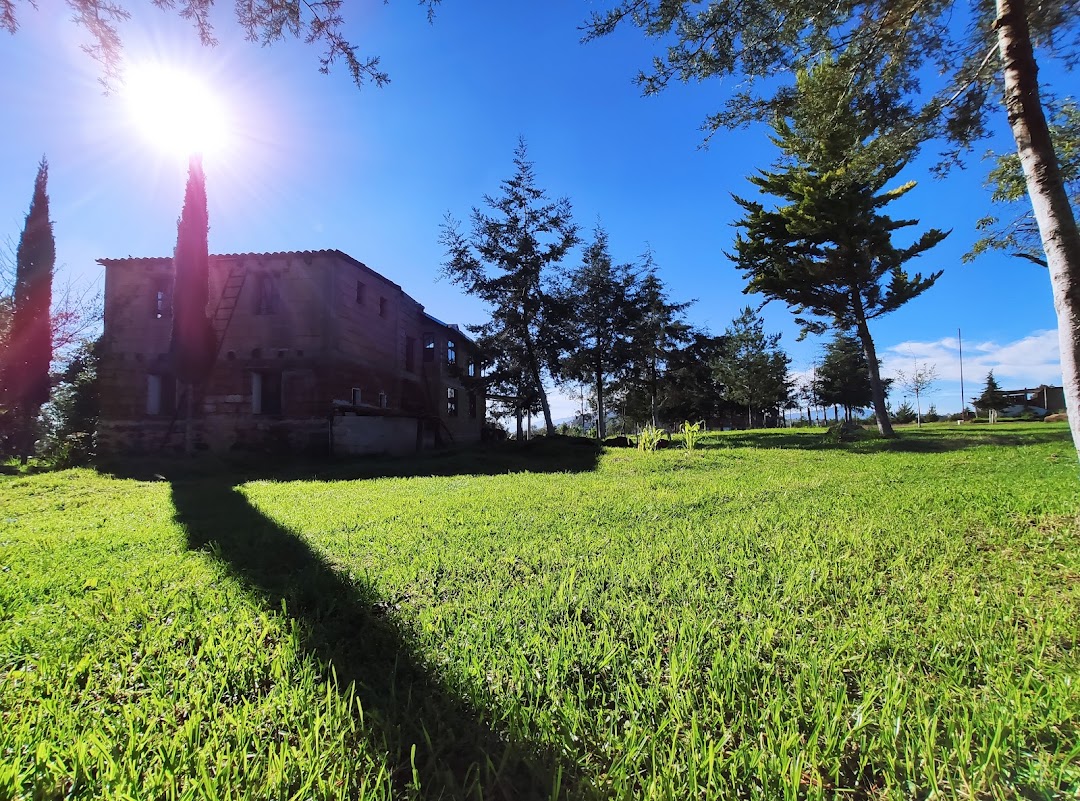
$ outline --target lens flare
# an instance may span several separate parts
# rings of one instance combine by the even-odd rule
[[[126,74],[124,91],[133,124],[152,146],[168,154],[184,158],[193,154],[211,155],[220,153],[227,144],[227,113],[219,97],[196,74],[164,65],[151,63],[132,66]]]

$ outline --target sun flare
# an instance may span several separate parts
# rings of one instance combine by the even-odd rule
[[[155,148],[172,155],[185,158],[196,153],[204,155],[222,152],[227,143],[227,113],[219,97],[196,74],[160,64],[142,64],[131,68],[125,78],[125,94],[134,125]]]

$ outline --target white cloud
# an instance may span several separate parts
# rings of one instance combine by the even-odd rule
[[[982,381],[991,369],[1003,388],[1034,387],[1041,384],[1059,385],[1061,380],[1061,372],[1057,331],[1053,330],[1040,330],[1012,342],[974,341],[963,343],[963,374],[965,381],[973,386]],[[882,354],[883,375],[893,378],[899,370],[911,374],[915,363],[935,365],[939,379],[946,381],[960,381],[960,344],[956,338],[945,338],[927,342],[908,341],[887,347]]]

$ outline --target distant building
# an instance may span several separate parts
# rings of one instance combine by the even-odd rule
[[[433,317],[398,285],[341,251],[316,251],[211,255],[209,314],[220,344],[214,371],[193,399],[196,447],[217,451],[250,449],[345,453],[406,453],[445,444],[479,441],[485,417],[485,399],[480,382],[480,360],[474,342],[457,328]],[[100,372],[101,402],[98,436],[100,451],[152,451],[183,444],[187,390],[174,379],[170,358],[172,270],[171,258],[99,259],[106,271],[103,353]]]
[[[1010,405],[1002,411],[1003,415],[1009,416],[1021,414],[1025,410],[1029,410],[1039,415],[1056,412],[1066,408],[1064,392],[1062,387],[1042,385],[1035,388],[1028,388],[1012,390],[1002,390],[1000,395],[1008,401]]]

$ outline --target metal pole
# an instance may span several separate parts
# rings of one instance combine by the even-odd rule
[[[966,419],[966,404],[964,392],[963,374],[962,343],[961,331],[958,327],[958,341],[960,365],[960,378],[961,398],[962,402],[961,409],[961,419],[962,421]]]

